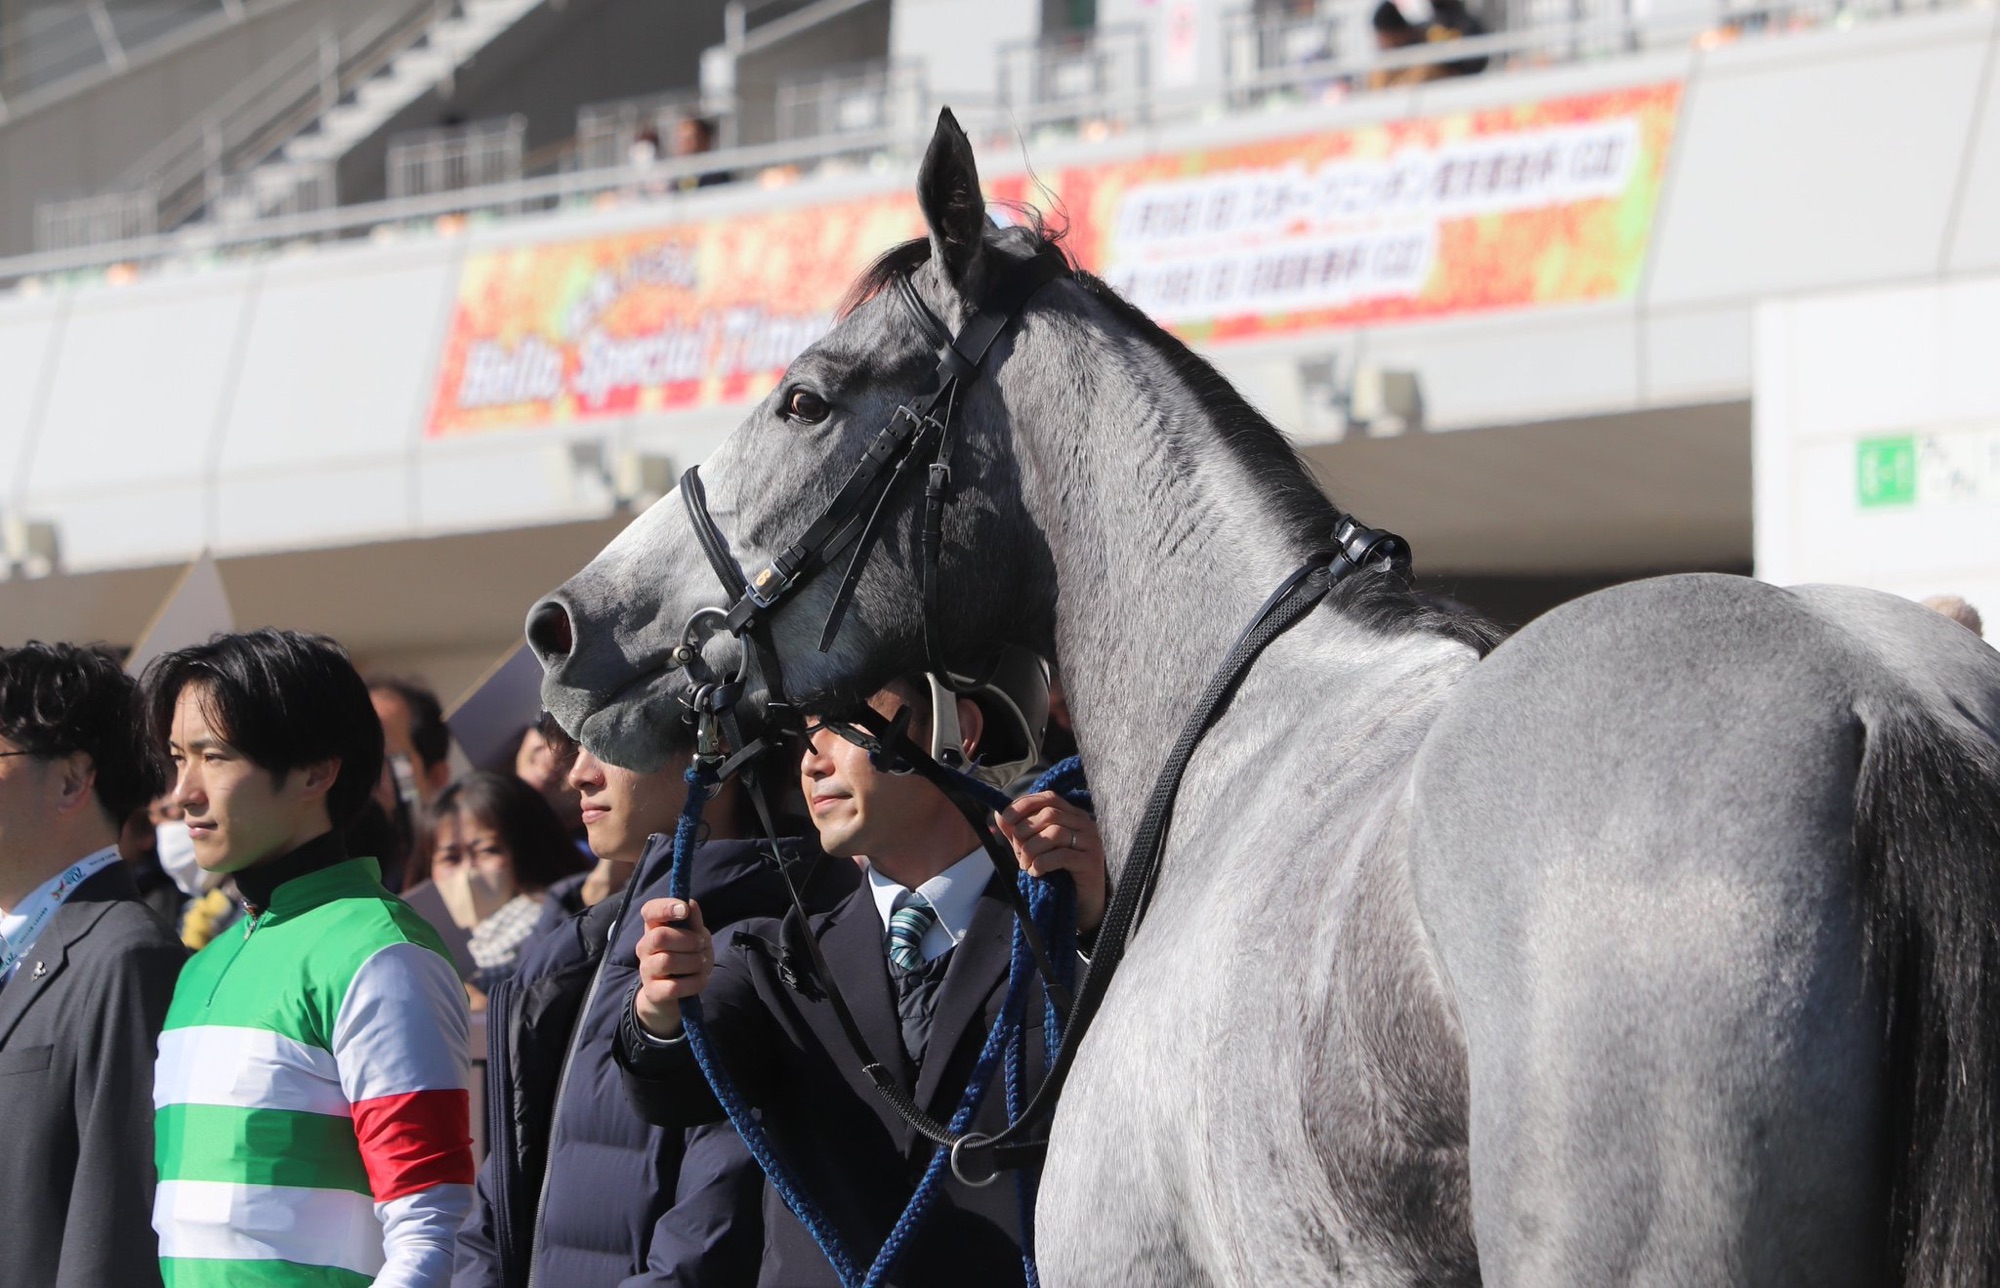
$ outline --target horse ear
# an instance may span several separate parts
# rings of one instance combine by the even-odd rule
[[[951,282],[968,295],[971,277],[983,254],[986,214],[971,143],[948,107],[941,109],[934,135],[919,171],[917,187],[918,202],[927,222],[933,254]]]

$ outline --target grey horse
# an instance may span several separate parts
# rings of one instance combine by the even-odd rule
[[[1988,1284],[2000,1279],[1995,1073],[2000,1073],[2000,654],[1944,618],[1880,593],[1702,575],[1661,578],[1595,594],[1545,615],[1498,647],[1480,624],[1432,611],[1386,566],[1349,579],[1259,661],[1189,767],[1153,901],[1079,1057],[1052,1127],[1036,1229],[1047,1284]],[[1212,368],[1087,274],[1036,294],[960,402],[938,624],[947,656],[968,671],[1002,641],[1058,658],[1111,854],[1122,853],[1186,705],[1267,592],[1326,540],[1337,514],[1285,442]],[[867,443],[933,369],[935,345],[884,287],[905,272],[931,311],[956,328],[1006,263],[1038,251],[1042,232],[988,221],[969,143],[946,114],[918,174],[929,237],[885,254],[834,325],[703,467],[712,512],[744,566],[757,568],[818,514]],[[641,770],[660,764],[680,727],[672,652],[689,617],[721,594],[678,498],[669,496],[530,614],[548,708],[596,753]],[[769,635],[792,700],[832,707],[924,665],[916,486],[890,494],[887,527],[831,648],[816,647],[837,577],[821,576],[778,612]],[[741,647],[725,637],[707,646],[720,667]]]

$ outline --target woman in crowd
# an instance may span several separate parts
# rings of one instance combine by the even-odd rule
[[[511,972],[519,952],[532,936],[549,886],[588,867],[588,860],[577,848],[543,796],[514,776],[480,771],[452,784],[441,792],[430,810],[431,876],[455,922],[469,931],[469,949],[477,970],[471,982],[477,1002]]]

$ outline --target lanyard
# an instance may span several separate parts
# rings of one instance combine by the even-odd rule
[[[74,891],[92,877],[121,858],[113,845],[96,852],[65,869],[52,883],[46,883],[28,896],[5,920],[18,924],[18,928],[0,936],[0,981],[6,981],[18,962],[34,944],[54,914]]]

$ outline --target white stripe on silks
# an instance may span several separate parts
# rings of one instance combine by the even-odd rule
[[[158,1185],[153,1217],[161,1257],[237,1260],[281,1260],[306,1265],[333,1266],[374,1277],[384,1265],[382,1230],[371,1196],[350,1191],[243,1185],[220,1182],[176,1180]]]
[[[229,1026],[207,1025],[167,1030],[160,1035],[154,1092],[155,1108],[176,1104],[218,1105],[243,1108],[293,1110],[344,1117],[351,1114],[333,1054],[268,1030]]]
[[[333,1053],[347,1099],[357,1102],[427,1090],[462,1090],[470,1088],[469,1016],[466,992],[453,967],[443,956],[419,944],[401,942],[380,949],[361,965],[349,985],[333,1028]]]

